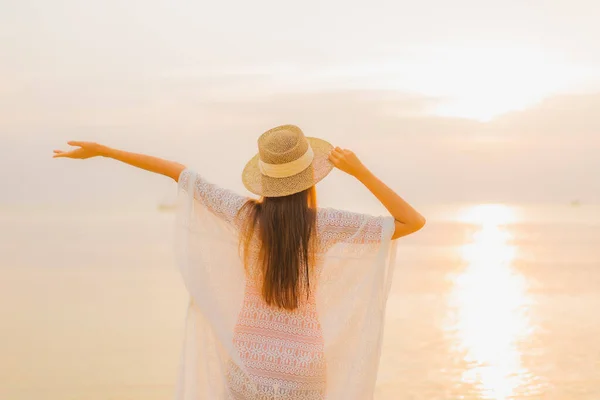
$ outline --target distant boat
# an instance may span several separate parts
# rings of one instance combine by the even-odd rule
[[[159,211],[172,211],[176,210],[177,206],[177,204],[175,203],[159,203],[157,208],[158,208]]]
[[[572,207],[579,207],[581,204],[582,203],[578,200],[572,200],[574,201],[570,201],[572,202],[570,203]]]
[[[178,204],[177,199],[177,195],[171,191],[170,192],[166,192],[164,196],[163,195],[161,199],[159,199],[159,203],[157,207],[159,211],[172,211],[176,209]]]

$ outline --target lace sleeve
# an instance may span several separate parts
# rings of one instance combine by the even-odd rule
[[[191,176],[195,175],[195,181],[193,185],[194,189],[194,198],[214,214],[226,221],[236,226],[238,225],[237,213],[249,198],[238,194],[228,189],[222,188],[205,180],[203,177],[189,169],[185,169],[181,174],[178,181],[178,187],[180,191],[187,191],[188,185],[188,181]]]
[[[338,243],[342,243],[358,245],[378,245],[384,240],[389,238],[387,236],[390,230],[390,224],[393,224],[393,217],[389,216],[375,216],[327,208],[318,210],[318,233],[320,246],[322,251],[326,251]]]

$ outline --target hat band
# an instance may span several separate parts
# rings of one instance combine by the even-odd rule
[[[307,151],[299,158],[291,162],[280,164],[272,164],[266,163],[259,159],[258,163],[260,171],[263,175],[274,178],[286,178],[297,174],[303,171],[310,166],[314,157],[313,151],[309,144]]]

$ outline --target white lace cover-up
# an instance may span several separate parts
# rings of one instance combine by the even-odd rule
[[[392,278],[394,249],[391,239],[394,228],[393,217],[373,216],[324,208],[317,209],[317,264],[310,276],[311,288],[310,296],[303,296],[300,306],[294,312],[268,306],[260,296],[261,278],[255,262],[250,262],[250,269],[246,271],[238,253],[239,221],[236,216],[248,198],[209,183],[190,169],[185,169],[179,178],[179,202],[175,242],[178,265],[190,295],[176,396],[176,400],[335,400],[372,400],[379,363],[385,306]]]

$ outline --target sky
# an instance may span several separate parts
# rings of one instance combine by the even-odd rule
[[[173,188],[170,182],[103,160],[51,160],[52,148],[64,148],[67,140],[91,140],[137,152],[146,152],[186,163],[220,184],[241,191],[240,170],[256,150],[257,136],[274,125],[296,123],[310,136],[319,136],[359,154],[369,166],[401,194],[421,202],[568,202],[574,199],[600,204],[600,47],[599,2],[593,0],[547,1],[426,0],[422,1],[306,1],[293,3],[277,1],[80,1],[0,0],[0,155],[2,159],[0,204],[158,201]],[[322,185],[324,193],[343,201],[341,193],[365,196],[359,187],[339,174]]]

